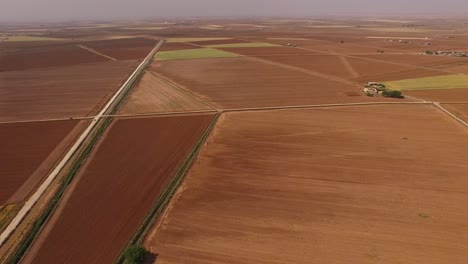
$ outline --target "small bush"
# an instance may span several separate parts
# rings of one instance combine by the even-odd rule
[[[125,263],[130,264],[141,264],[145,261],[146,251],[144,248],[138,245],[132,245],[125,249],[124,253],[125,259]]]

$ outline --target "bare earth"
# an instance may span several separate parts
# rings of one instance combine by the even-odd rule
[[[100,143],[95,149],[65,194],[59,206],[21,263],[111,263],[116,259],[139,226],[151,207],[192,149],[211,121],[212,115],[122,119],[115,120]]]
[[[145,72],[136,86],[134,87],[132,92],[120,109],[118,113],[125,114],[157,113],[170,112],[190,111],[197,110],[207,110],[211,109],[209,106],[187,92],[165,82],[150,72]]]
[[[0,156],[2,161],[2,165],[0,171],[0,205],[2,205],[22,202],[29,194],[36,187],[52,168],[59,158],[71,144],[83,126],[79,124],[87,121],[70,120],[70,121],[37,122],[27,123],[20,123],[0,124],[0,137],[3,141],[0,150]]]
[[[194,166],[159,226],[149,236],[145,244],[157,256],[157,263],[343,263],[440,263],[463,264],[468,257],[467,245],[468,241],[468,208],[461,206],[468,198],[466,191],[467,179],[468,133],[465,128],[432,106],[425,105],[350,107],[308,110],[230,113],[225,114],[208,141]]]

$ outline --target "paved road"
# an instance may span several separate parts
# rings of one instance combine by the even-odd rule
[[[45,180],[39,187],[34,194],[30,196],[20,210],[7,227],[0,235],[0,247],[5,242],[18,226],[23,219],[57,176],[85,140],[91,133],[101,118],[113,110],[114,104],[126,91],[132,87],[134,81],[151,60],[157,51],[165,41],[160,41],[149,54],[134,71],[127,80],[94,118],[86,129],[80,136],[74,144],[65,155],[60,162],[48,176]]]

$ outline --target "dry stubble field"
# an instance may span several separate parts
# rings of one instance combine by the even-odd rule
[[[463,264],[468,257],[466,246],[468,242],[467,232],[468,210],[461,205],[467,200],[466,185],[468,131],[464,127],[430,105],[400,105],[332,108],[325,109],[230,113],[223,115],[187,178],[159,226],[149,235],[145,244],[150,251],[158,255],[157,263],[415,263],[444,263]]]

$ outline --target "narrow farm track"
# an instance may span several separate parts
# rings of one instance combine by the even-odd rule
[[[7,227],[0,235],[0,246],[2,246],[5,242],[16,229],[23,219],[44,193],[51,183],[65,166],[88,136],[90,135],[98,123],[104,115],[112,111],[118,101],[132,86],[135,80],[152,59],[154,55],[165,41],[160,41],[134,71],[127,80],[101,110],[98,115],[94,116],[88,127],[84,131],[58,164],[38,188],[35,193],[31,195],[14,218]]]
[[[385,60],[376,59],[363,57],[359,56],[340,53],[334,52],[330,52],[308,48],[300,47],[296,47],[294,48],[309,51],[317,52],[330,55],[341,56],[349,58],[353,58],[358,59],[370,61],[391,64],[395,65],[408,67],[416,69],[428,70],[435,71],[447,74],[457,74],[460,72],[456,72],[447,70],[440,69],[421,66],[418,66],[402,63],[385,61]]]
[[[116,61],[118,60],[114,58],[99,52],[95,50],[90,48],[83,45],[76,45],[79,47],[83,49],[91,52],[101,56],[112,60]]]
[[[258,58],[248,57],[248,59],[280,67],[298,72],[304,73],[315,77],[325,78],[326,79],[339,82],[350,85],[355,86],[360,86],[360,84],[356,82],[350,81],[345,79],[330,75],[317,72],[285,64],[271,61],[269,60]]]
[[[343,56],[339,56],[339,58],[346,69],[351,75],[354,78],[358,78],[360,76],[359,74],[354,68],[347,58]]]
[[[442,111],[448,115],[452,118],[466,127],[468,127],[468,123],[463,120],[448,110],[442,106],[437,102],[433,102],[433,104],[434,106]]]

